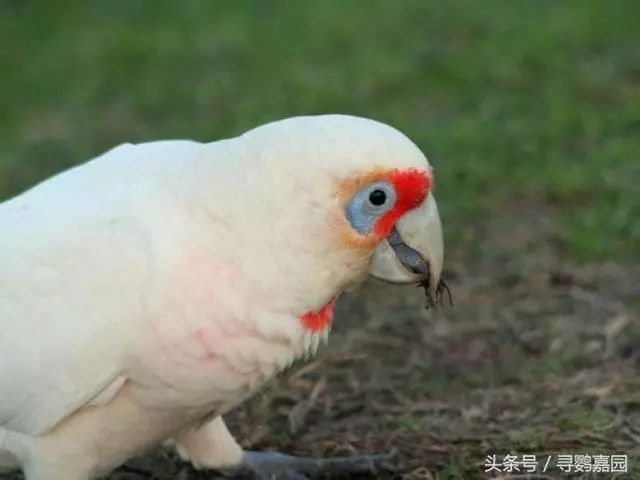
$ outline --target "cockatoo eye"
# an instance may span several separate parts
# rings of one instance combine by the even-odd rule
[[[380,181],[369,185],[355,194],[346,207],[346,216],[353,229],[363,235],[367,235],[373,228],[377,220],[390,210],[394,205],[396,201],[396,193],[393,185],[388,182]]]
[[[377,189],[371,192],[369,196],[369,200],[372,205],[377,206],[382,206],[386,201],[386,193],[383,191],[385,190]]]

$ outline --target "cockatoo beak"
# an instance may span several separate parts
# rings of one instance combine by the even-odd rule
[[[440,219],[434,196],[430,194],[420,207],[407,213],[398,221],[388,237],[375,249],[369,272],[372,276],[385,281],[402,284],[413,283],[420,283],[427,288],[430,298],[437,298],[439,294],[443,261],[443,239]]]

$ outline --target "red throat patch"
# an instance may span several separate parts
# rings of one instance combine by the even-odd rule
[[[314,333],[319,333],[332,323],[333,319],[333,310],[336,300],[334,299],[329,302],[318,311],[316,312],[308,312],[300,317],[301,324],[307,330]]]

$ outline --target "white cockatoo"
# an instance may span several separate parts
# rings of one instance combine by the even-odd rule
[[[304,470],[310,460],[276,454],[243,451],[226,428],[221,416],[257,391],[267,381],[298,358],[313,353],[330,332],[333,305],[341,292],[354,288],[369,274],[396,283],[423,283],[433,296],[439,290],[443,255],[442,232],[432,189],[433,172],[423,153],[401,132],[375,121],[343,114],[289,118],[256,128],[236,138],[207,143],[180,140],[121,145],[81,165],[53,177],[0,205],[0,470],[22,468],[28,480],[86,480],[102,476],[134,456],[168,440],[198,468],[248,468],[258,471]]]

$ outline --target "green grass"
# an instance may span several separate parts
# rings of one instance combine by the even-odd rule
[[[467,238],[467,220],[488,216],[501,207],[531,201],[551,206],[558,232],[574,255],[584,258],[637,256],[640,247],[640,67],[637,1],[458,1],[436,2],[408,1],[346,2],[331,0],[300,2],[113,1],[76,4],[65,2],[25,2],[4,0],[0,5],[0,198],[4,198],[65,167],[84,160],[120,142],[176,137],[209,140],[235,134],[266,121],[297,114],[343,112],[373,117],[401,128],[423,148],[437,168],[437,190],[450,242]]]

